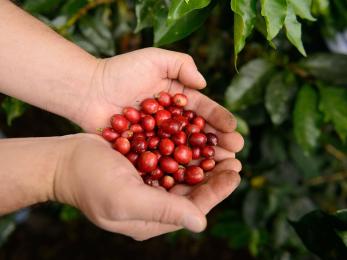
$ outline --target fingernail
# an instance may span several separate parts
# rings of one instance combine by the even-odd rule
[[[186,215],[184,218],[183,223],[184,227],[185,227],[190,230],[194,232],[200,232],[204,230],[206,223],[205,225],[205,221],[198,217],[193,215]]]
[[[207,83],[203,75],[198,71],[196,72],[198,72],[197,76],[198,74],[198,81],[204,84],[202,84],[204,88],[207,84]]]

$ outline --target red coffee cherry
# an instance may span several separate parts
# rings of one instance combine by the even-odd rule
[[[190,110],[186,110],[184,111],[183,112],[183,116],[185,116],[190,122],[196,115],[196,113],[194,111]]]
[[[163,171],[159,168],[157,168],[151,172],[150,175],[153,180],[158,180],[164,175]]]
[[[140,171],[148,173],[151,172],[157,168],[158,161],[157,156],[153,153],[149,151],[145,151],[147,152],[143,152],[138,159],[137,165],[138,163],[138,168]]]
[[[169,138],[172,136],[170,134],[166,133],[163,129],[159,128],[157,132],[158,137],[163,138]]]
[[[142,126],[145,131],[152,131],[155,127],[155,120],[152,116],[148,115],[147,115],[143,117],[141,123]]]
[[[180,132],[181,124],[181,123],[175,120],[171,119],[166,119],[168,120],[163,121],[160,127],[165,132],[169,134],[176,134],[179,130]]]
[[[201,130],[205,129],[204,128],[206,123],[204,118],[200,116],[196,116],[192,121],[193,124],[197,125],[200,129]]]
[[[164,107],[170,106],[171,102],[171,97],[169,93],[163,91],[161,92],[160,93],[156,95],[157,100],[160,105]]]
[[[168,175],[167,175],[163,177],[160,181],[161,186],[165,188],[167,190],[171,189],[174,186],[175,182],[174,178]]]
[[[215,161],[212,159],[205,159],[200,162],[200,166],[204,171],[208,171],[212,170],[215,166]]]
[[[108,127],[107,127],[103,129],[101,134],[104,139],[110,142],[112,142],[116,140],[119,136],[119,134],[112,129],[114,128]]]
[[[194,185],[199,183],[203,181],[204,177],[204,174],[203,169],[198,166],[188,166],[186,169],[185,178],[185,182],[190,185]]]
[[[154,99],[153,98],[149,98],[142,101],[141,106],[142,109],[145,113],[152,114],[156,113],[158,110],[158,106],[159,106],[158,102]]]
[[[188,125],[185,130],[188,136],[192,134],[193,133],[198,133],[200,132],[200,128],[196,125],[192,124],[188,124]]]
[[[201,149],[198,147],[193,147],[192,150],[192,159],[195,160],[200,158],[201,153]]]
[[[206,146],[202,148],[201,152],[202,156],[203,156],[207,158],[212,158],[215,154],[215,149],[211,146]]]
[[[152,130],[152,131],[145,132],[145,136],[149,138],[152,137],[154,137],[156,135],[155,131]]]
[[[116,114],[111,117],[111,125],[114,130],[119,133],[120,133],[128,129],[130,124],[128,120],[122,115],[118,114]]]
[[[158,145],[160,141],[160,138],[156,136],[152,136],[154,137],[150,137],[148,140],[148,148],[151,149],[157,149]]]
[[[178,163],[172,158],[167,156],[163,157],[165,156],[161,157],[159,161],[160,169],[164,171],[166,173],[175,173],[178,169]]]
[[[181,131],[179,131],[179,132],[172,136],[172,141],[177,145],[182,145],[186,144],[187,140],[187,136],[185,132]]]
[[[174,159],[180,164],[188,164],[192,159],[192,151],[188,146],[184,145],[180,145],[175,149],[174,154]]]
[[[172,116],[177,115],[182,115],[183,111],[183,108],[175,106],[171,106],[167,109],[170,113],[171,111]]]
[[[131,140],[134,134],[131,130],[127,130],[123,132],[122,132],[121,136],[126,138],[130,140],[130,138]]]
[[[138,133],[134,134],[132,139],[134,140],[137,139],[141,139],[145,140],[146,138],[145,134],[141,132],[142,133]]]
[[[132,151],[138,154],[140,154],[146,151],[147,149],[147,143],[145,139],[139,138],[135,138],[137,139],[133,139],[131,143],[131,147]]]
[[[163,106],[159,105],[158,108],[158,112],[165,109]]]
[[[134,124],[139,122],[141,118],[140,116],[140,112],[136,109],[132,107],[125,107],[123,110],[123,114],[126,118],[129,121]]]
[[[119,152],[124,155],[128,153],[130,150],[130,143],[128,139],[123,137],[118,137],[113,144],[113,148],[117,150]]]
[[[143,129],[141,125],[139,124],[134,124],[130,126],[130,129],[134,134],[143,132]]]
[[[187,96],[181,93],[179,93],[175,94],[172,98],[172,103],[177,106],[179,107],[183,107],[187,105],[188,101],[188,100]]]
[[[205,146],[206,142],[207,142],[207,138],[206,138],[205,134],[201,133],[193,133],[189,138],[189,143],[194,147],[201,147]]]
[[[161,110],[156,113],[155,118],[157,126],[161,127],[159,126],[166,120],[171,118],[171,113],[169,111],[165,110]]]
[[[136,165],[137,160],[139,156],[139,155],[133,152],[129,152],[126,156],[129,161],[134,165]]]
[[[185,178],[185,174],[186,170],[185,167],[181,166],[180,165],[178,169],[174,174],[173,172],[173,177],[177,183],[183,183]]]
[[[187,126],[189,122],[187,118],[181,115],[176,115],[173,117],[173,121],[174,120],[178,121],[181,125],[181,130]]]
[[[154,150],[153,153],[157,156],[158,160],[159,162],[159,160],[162,156],[158,150]]]
[[[173,141],[168,138],[163,138],[159,143],[159,150],[162,155],[169,155],[173,153],[175,146],[173,142]]]
[[[216,135],[213,133],[207,133],[206,135],[207,139],[207,143],[205,144],[212,146],[216,146],[218,143],[218,139],[217,135]]]

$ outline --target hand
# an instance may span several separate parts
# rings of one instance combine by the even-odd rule
[[[177,185],[169,193],[158,188],[151,187],[143,183],[136,170],[126,158],[112,149],[108,143],[98,136],[87,134],[80,134],[65,138],[66,145],[59,160],[54,179],[54,198],[60,202],[67,203],[81,209],[90,220],[100,227],[109,231],[128,235],[138,240],[142,240],[179,229],[183,227],[195,232],[201,232],[206,226],[205,214],[226,197],[238,186],[240,179],[238,172],[242,166],[236,159],[226,159],[219,163],[212,172],[208,173],[208,181],[192,188],[184,185]]]

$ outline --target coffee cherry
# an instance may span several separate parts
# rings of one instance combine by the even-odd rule
[[[163,129],[159,128],[157,133],[158,137],[163,138],[169,138],[172,136],[170,134],[166,133]]]
[[[207,139],[207,143],[205,144],[212,146],[216,146],[218,143],[218,139],[217,135],[216,135],[213,133],[207,133],[206,135]]]
[[[188,164],[192,159],[192,151],[188,146],[184,145],[180,145],[175,149],[174,154],[174,159],[180,164]]]
[[[171,97],[169,93],[163,91],[159,93],[156,97],[159,104],[164,107],[170,106],[171,102]]]
[[[152,131],[155,127],[155,120],[152,116],[148,115],[147,115],[143,117],[141,122],[142,126],[145,131]]]
[[[138,154],[140,154],[146,151],[147,149],[147,143],[145,139],[139,138],[135,138],[137,139],[133,139],[131,143],[131,147],[132,151]]]
[[[146,173],[141,171],[138,171],[139,176],[143,178],[145,177]]]
[[[185,130],[188,136],[192,134],[193,133],[198,133],[200,132],[200,128],[196,125],[192,124],[188,124],[188,125]]]
[[[215,161],[212,159],[205,159],[200,162],[200,166],[204,171],[208,171],[212,170],[215,166]]]
[[[201,130],[205,129],[204,128],[206,123],[204,118],[200,116],[196,116],[192,121],[193,124],[197,125],[200,129]]]
[[[129,161],[134,165],[136,165],[137,160],[139,156],[139,155],[133,152],[129,152],[126,156]]]
[[[158,110],[158,106],[159,106],[158,102],[154,99],[153,98],[149,98],[142,101],[141,106],[142,109],[145,113],[152,114],[156,113]]]
[[[151,172],[157,168],[158,161],[157,156],[153,153],[149,151],[145,151],[147,152],[143,152],[138,159],[137,165],[138,163],[138,168],[140,171],[148,173]]]
[[[202,156],[207,157],[205,158],[210,158],[214,156],[215,152],[214,148],[211,146],[206,146],[202,148],[201,152]]]
[[[187,126],[189,122],[187,118],[181,115],[175,115],[173,118],[173,120],[178,121],[181,125],[181,129],[179,130],[181,130]]]
[[[131,130],[127,130],[123,132],[122,132],[121,136],[126,138],[130,140],[130,138],[131,140],[134,134]]]
[[[167,109],[172,115],[173,116],[178,115],[182,115],[183,111],[184,110],[180,107],[175,106],[171,106]]]
[[[141,119],[147,115],[149,115],[143,111],[140,111],[140,117]]]
[[[187,140],[187,136],[184,131],[179,131],[179,132],[172,136],[172,141],[177,145],[181,145],[186,144]]]
[[[183,183],[185,178],[185,171],[186,171],[185,167],[181,166],[179,166],[178,170],[174,173],[173,174],[173,178],[174,178],[176,182],[181,183]]]
[[[152,137],[154,137],[156,135],[155,131],[152,130],[152,131],[145,132],[145,136],[149,138]]]
[[[202,182],[204,178],[204,174],[203,169],[197,166],[189,166],[186,168],[185,177],[185,182],[190,185],[192,185]]]
[[[183,116],[185,116],[190,122],[196,115],[196,113],[194,111],[190,110],[186,110],[183,112]]]
[[[141,132],[142,133],[138,133],[134,134],[132,140],[138,139],[142,139],[145,140],[146,138],[145,134]]]
[[[159,150],[162,155],[169,155],[173,153],[175,146],[173,141],[168,138],[163,138],[159,143]]]
[[[148,148],[151,149],[157,149],[158,145],[160,141],[160,138],[155,136],[151,137],[148,140]]]
[[[124,155],[128,153],[130,150],[130,143],[128,139],[123,137],[118,137],[113,144],[113,148],[117,150],[119,152]]]
[[[134,124],[139,122],[141,118],[140,116],[140,112],[136,109],[132,107],[125,107],[123,110],[123,114],[126,118],[129,121]]]
[[[160,127],[165,132],[169,134],[174,134],[180,131],[181,125],[181,123],[175,120],[171,119],[166,119],[168,120],[163,121]]]
[[[157,156],[158,160],[159,162],[159,160],[162,156],[158,150],[154,150],[153,153]]]
[[[134,134],[137,133],[143,132],[143,129],[141,125],[139,124],[134,124],[130,126],[130,129]]]
[[[165,110],[161,110],[156,113],[155,118],[157,126],[161,127],[159,126],[166,120],[171,118],[171,113],[169,111]]]
[[[170,157],[167,156],[163,157],[165,156],[161,157],[159,161],[160,169],[164,171],[166,173],[175,173],[178,169],[178,164],[175,160]]]
[[[187,96],[181,93],[179,93],[175,94],[172,98],[172,103],[177,106],[179,107],[183,107],[187,105],[188,101]]]
[[[111,125],[114,130],[119,133],[120,133],[128,129],[130,124],[128,120],[122,115],[118,114],[116,114],[111,117]]]
[[[165,188],[167,190],[171,189],[174,186],[175,182],[174,178],[168,175],[167,175],[163,177],[160,181],[161,186]]]
[[[116,140],[119,136],[120,135],[116,132],[110,127],[107,127],[103,129],[101,134],[104,139],[110,142],[112,142]]]
[[[157,168],[151,172],[150,175],[153,180],[158,180],[164,175],[163,171],[159,168]]]
[[[200,133],[193,133],[189,138],[189,142],[192,146],[197,147],[203,147],[206,143],[207,139],[205,135],[206,134]]]
[[[192,159],[195,160],[200,158],[201,153],[201,149],[198,147],[193,147],[192,150]]]

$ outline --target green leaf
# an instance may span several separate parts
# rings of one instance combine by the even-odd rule
[[[267,40],[270,41],[277,35],[283,26],[287,13],[287,5],[286,0],[261,0],[261,12],[262,16],[264,16],[266,22],[267,34]]]
[[[302,68],[306,70],[311,74],[318,79],[334,84],[341,85],[347,85],[347,75],[346,71],[347,65],[347,55],[342,54],[324,53],[319,53],[309,57],[305,59],[299,64]]]
[[[57,7],[59,7],[62,3],[62,1],[60,0],[26,0],[23,5],[23,8],[27,11],[31,13],[41,14],[42,15],[46,15],[51,13],[55,11]]]
[[[176,20],[180,19],[187,14],[194,10],[200,9],[205,7],[209,5],[211,1],[212,0],[191,0],[187,3],[186,0],[172,0],[171,4],[169,8],[168,19],[168,24],[170,24]]]
[[[332,122],[337,132],[342,140],[346,142],[347,132],[347,89],[345,88],[322,86],[319,87],[321,100],[319,106],[320,110],[324,113],[324,117],[326,122]]]
[[[304,19],[311,21],[316,21],[316,19],[312,16],[311,12],[312,0],[288,0],[288,1],[292,6],[295,12],[295,14]]]
[[[244,48],[246,40],[253,30],[256,18],[256,0],[231,0],[230,4],[231,6],[231,10],[235,13],[234,16],[234,61],[235,67],[237,62],[237,57],[240,52]]]
[[[273,65],[263,59],[256,59],[251,61],[241,68],[240,73],[236,75],[227,89],[225,96],[227,105],[231,111],[237,110],[244,109],[249,106],[256,104],[262,101],[262,96],[264,85],[264,81],[266,81],[271,71],[272,71]]]
[[[294,110],[293,115],[293,127],[295,137],[299,145],[303,148],[306,153],[311,152],[318,145],[318,141],[320,134],[320,130],[318,126],[319,115],[318,110],[318,96],[315,90],[311,86],[305,85],[300,90],[297,96]]]
[[[167,10],[167,6],[166,5],[163,1],[151,0],[137,0],[136,3],[135,10],[137,22],[136,28],[135,29],[135,33],[137,33],[143,29],[145,28],[154,26],[157,17],[161,17],[166,15]]]
[[[12,124],[13,120],[23,115],[27,107],[27,105],[21,101],[10,97],[6,97],[2,103],[1,106],[4,110],[6,114],[7,119],[7,123],[10,127]]]
[[[302,35],[301,24],[297,21],[295,13],[293,7],[289,4],[287,10],[287,15],[285,19],[285,24],[286,34],[288,39],[299,51],[302,55],[306,57],[306,52],[303,45],[301,37]]]
[[[200,9],[194,10],[182,17],[178,20],[176,20],[170,24],[167,24],[167,14],[163,15],[163,14],[157,16],[156,19],[157,19],[154,26],[154,41],[156,46],[161,46],[167,44],[169,44],[184,38],[199,28],[205,21],[210,14],[217,1],[212,1],[207,7]]]
[[[270,115],[272,121],[276,126],[282,123],[288,118],[290,110],[290,104],[293,97],[296,92],[297,88],[295,77],[293,74],[289,74],[286,72],[282,72],[277,74],[271,79],[266,88],[265,101],[265,106],[267,110]]]
[[[67,205],[63,205],[63,206],[60,213],[60,219],[67,222],[70,221],[75,220],[81,217],[81,214],[79,210],[73,207]]]
[[[61,14],[67,15],[68,17],[72,16],[77,13],[80,9],[87,5],[89,1],[87,0],[68,0],[63,6],[61,10]]]
[[[242,118],[234,114],[235,117],[237,121],[237,127],[236,131],[240,133],[240,134],[244,136],[249,134],[249,127],[246,121]]]
[[[9,215],[0,218],[0,247],[7,241],[8,237],[12,234],[16,227],[16,223],[15,223],[13,215]]]

